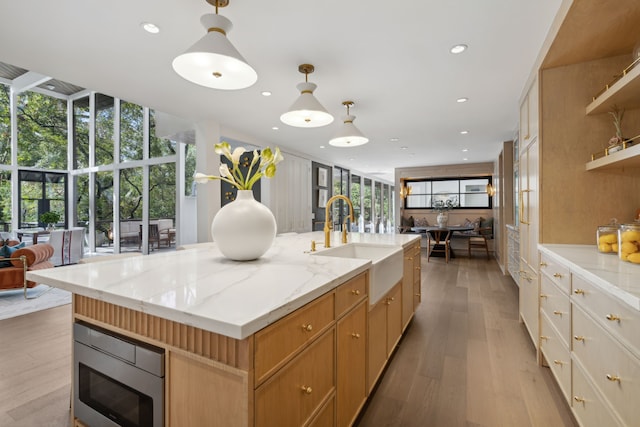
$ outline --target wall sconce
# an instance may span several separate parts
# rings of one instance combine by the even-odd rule
[[[400,196],[403,200],[404,199],[409,195],[411,195],[412,191],[412,187],[403,184],[401,187],[400,192]]]
[[[490,182],[486,187],[486,191],[489,196],[489,197],[493,197],[495,195],[496,191],[495,186],[494,188]]]

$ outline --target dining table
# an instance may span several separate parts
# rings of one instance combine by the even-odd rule
[[[19,241],[23,241],[22,240],[25,235],[31,236],[32,240],[32,244],[34,245],[38,243],[38,237],[41,236],[49,235],[50,231],[46,230],[42,230],[36,229],[32,230],[28,229],[22,229],[20,230],[16,230],[16,234]]]
[[[457,232],[474,231],[474,225],[449,225],[445,227],[435,225],[433,226],[411,227],[411,230],[416,233],[423,233],[426,235],[427,232],[433,230],[449,230],[453,232]],[[434,252],[432,256],[437,257],[443,257],[445,256],[443,252]],[[449,247],[450,258],[455,258],[455,254],[451,246]],[[436,245],[436,247],[441,249],[443,245]],[[427,246],[427,252],[429,249]]]

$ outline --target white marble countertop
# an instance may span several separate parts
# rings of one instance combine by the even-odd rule
[[[603,254],[598,252],[595,245],[544,244],[540,244],[538,249],[549,255],[564,260],[573,272],[596,285],[605,292],[629,305],[640,312],[640,265],[622,261],[614,254]]]
[[[215,246],[93,263],[81,264],[27,272],[27,278],[72,292],[242,340],[369,268],[372,261],[309,255],[311,240],[316,241],[318,251],[323,249],[324,236],[322,232],[291,234],[279,235],[270,249],[258,261],[236,262],[225,258]],[[420,235],[349,233],[349,242],[408,247]],[[332,232],[332,247],[341,245],[339,232]]]

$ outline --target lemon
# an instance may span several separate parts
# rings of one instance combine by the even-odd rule
[[[603,253],[607,253],[612,252],[611,245],[607,243],[600,243],[598,246],[599,251]]]
[[[617,242],[617,235],[613,234],[604,234],[606,235],[601,235],[599,238],[599,243],[603,243],[610,244]]]
[[[611,244],[611,248],[612,252],[618,253],[619,248],[618,247],[618,243],[616,242]]]
[[[640,241],[640,231],[628,230],[623,232],[621,236],[622,240],[622,242],[631,242]]]
[[[627,260],[627,261],[631,261],[629,262],[640,264],[640,252],[636,252],[638,253],[633,253],[628,255]]]
[[[639,250],[638,249],[635,243],[628,241],[623,241],[622,245],[620,247],[621,252],[628,254],[637,252]]]
[[[628,258],[629,253],[621,252],[620,255],[620,259],[624,261],[626,261]]]

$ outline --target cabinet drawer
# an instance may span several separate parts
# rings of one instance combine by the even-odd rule
[[[568,348],[558,336],[546,314],[541,314],[540,348],[555,378],[561,389],[566,400],[570,401],[571,381],[571,356]]]
[[[332,328],[297,356],[279,372],[273,376],[257,389],[255,395],[255,427],[298,427],[308,422],[310,418],[335,390],[335,328]]]
[[[367,296],[367,283],[368,273],[363,273],[336,288],[336,298],[335,302],[336,306],[336,316],[340,317],[348,310]]]
[[[634,425],[640,418],[640,405],[638,405],[638,396],[640,396],[640,360],[632,355],[598,324],[591,319],[580,307],[573,306],[573,326],[574,336],[573,345],[574,357],[580,361],[589,377],[611,405],[614,410],[627,425]]]
[[[572,380],[573,397],[570,402],[572,406],[573,412],[580,426],[585,427],[621,426],[621,424],[609,410],[598,394],[587,379],[579,363],[574,362]]]
[[[571,276],[569,268],[557,261],[553,258],[544,253],[540,253],[540,271],[542,275],[546,276],[555,283],[568,295],[571,291]]]
[[[560,335],[560,339],[564,342],[565,347],[569,348],[571,340],[570,336],[571,332],[571,317],[569,296],[561,291],[546,275],[541,275],[540,306],[540,310],[545,313]]]
[[[265,328],[255,334],[255,360],[254,364],[256,385],[262,383],[267,377],[288,360],[301,348],[325,330],[334,321],[334,293],[330,292]]]
[[[572,300],[583,308],[593,316],[608,331],[615,335],[637,355],[640,355],[640,312],[632,308],[608,295],[597,287],[581,277],[574,274],[573,281],[573,289]]]

